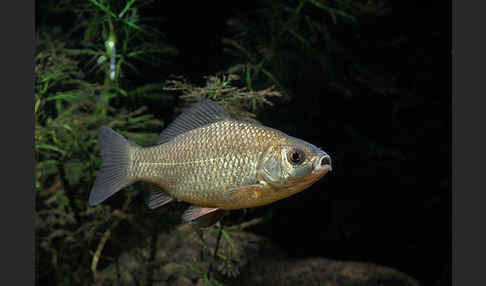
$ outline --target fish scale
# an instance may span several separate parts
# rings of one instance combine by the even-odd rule
[[[236,121],[224,120],[189,132],[179,136],[168,142],[158,146],[145,148],[133,148],[132,153],[133,162],[131,174],[136,180],[144,180],[157,184],[176,199],[187,201],[200,205],[213,205],[225,199],[225,191],[229,190],[243,184],[257,184],[257,165],[259,158],[263,152],[279,140],[278,132],[261,126]]]

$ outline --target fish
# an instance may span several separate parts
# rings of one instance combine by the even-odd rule
[[[181,201],[191,204],[182,215],[183,222],[193,222],[206,216],[221,219],[220,212],[227,212],[231,210],[257,207],[270,204],[302,191],[310,186],[332,170],[331,157],[321,149],[305,141],[288,135],[283,132],[260,124],[233,119],[217,102],[207,99],[194,104],[188,109],[184,111],[161,133],[158,141],[154,146],[142,147],[128,140],[109,127],[103,126],[99,128],[98,142],[102,163],[89,196],[89,205],[93,206],[101,203],[125,187],[139,181],[149,182],[160,188],[150,193],[147,202],[148,208],[155,209],[173,201]]]

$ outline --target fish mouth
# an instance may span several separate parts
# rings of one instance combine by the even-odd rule
[[[328,172],[332,171],[332,167],[331,158],[329,155],[322,151],[321,151],[319,155],[313,164],[313,169],[314,167],[313,173],[315,174],[319,173],[323,173],[322,175],[326,174]]]

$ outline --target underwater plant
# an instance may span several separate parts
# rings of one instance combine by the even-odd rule
[[[227,25],[232,32],[231,36],[223,39],[228,54],[234,57],[234,65],[228,68],[228,72],[241,75],[249,89],[275,85],[289,97],[297,96],[299,90],[309,84],[325,85],[326,89],[346,96],[363,87],[373,87],[374,81],[373,75],[347,45],[353,39],[359,36],[360,28],[360,21],[375,20],[376,16],[386,15],[389,11],[387,4],[382,0],[364,1],[338,0],[334,1],[318,0],[298,0],[296,1],[256,1],[254,8],[245,10],[227,20]],[[352,79],[360,77],[360,83]]]
[[[133,130],[143,129],[149,130],[162,125],[161,121],[155,119],[145,112],[146,108],[142,107],[132,111],[118,107],[114,113],[114,108],[104,104],[104,111],[100,108],[98,99],[95,95],[97,90],[103,88],[99,84],[86,81],[77,61],[65,52],[64,43],[45,34],[38,34],[37,38],[35,108],[35,181],[36,203],[35,219],[36,233],[36,256],[38,268],[38,280],[52,271],[60,284],[66,279],[82,284],[86,277],[91,277],[89,264],[92,254],[88,251],[99,237],[100,226],[114,224],[129,217],[124,212],[130,203],[131,197],[127,196],[122,208],[113,210],[109,206],[93,208],[87,208],[86,201],[89,189],[85,189],[94,178],[94,170],[100,163],[97,153],[97,127],[106,123],[143,145],[156,139],[157,135],[149,132],[139,133],[135,136],[131,135]],[[75,261],[89,267],[82,267],[71,263]]]
[[[198,98],[211,98],[219,102],[239,118],[256,118],[250,110],[264,104],[271,104],[268,97],[281,95],[273,89],[253,91],[232,84],[238,80],[235,76],[209,77],[206,86],[198,87],[185,81],[172,80],[162,84],[147,84],[137,87],[124,83],[123,76],[106,87],[106,81],[91,80],[97,72],[87,67],[85,62],[87,53],[77,53],[68,36],[39,31],[36,36],[36,57],[35,68],[36,80],[34,100],[35,120],[35,187],[36,275],[38,283],[50,281],[60,285],[90,285],[98,279],[99,270],[118,260],[123,249],[132,247],[143,238],[150,238],[146,245],[148,253],[138,264],[148,282],[154,274],[151,269],[156,257],[150,254],[156,253],[153,242],[163,232],[170,232],[179,222],[177,211],[171,210],[164,212],[164,220],[159,219],[160,211],[147,214],[148,210],[144,204],[143,193],[151,187],[144,185],[132,186],[112,204],[92,207],[87,206],[89,191],[101,162],[98,152],[97,133],[100,126],[108,125],[139,145],[147,145],[155,143],[164,123],[147,112],[147,107],[130,104],[140,91],[149,93],[164,87],[159,96],[178,97],[187,104]]]

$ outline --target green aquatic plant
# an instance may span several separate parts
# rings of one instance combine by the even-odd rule
[[[249,88],[253,87],[255,82],[270,82],[274,84],[289,83],[293,77],[298,76],[300,70],[310,63],[316,64],[325,69],[331,69],[330,60],[333,55],[332,50],[336,43],[328,31],[328,26],[335,22],[356,23],[354,11],[347,1],[333,1],[336,5],[332,5],[326,1],[313,1],[302,0],[298,1],[260,1],[261,9],[248,15],[231,19],[228,24],[236,33],[234,37],[223,40],[235,55],[239,55],[248,64],[235,66],[230,69],[233,73],[239,71],[244,73]],[[326,53],[322,52],[321,42],[325,42]],[[255,32],[249,33],[250,30]]]
[[[148,83],[129,90],[130,85],[129,77],[137,77],[141,76],[138,66],[142,63],[155,66],[165,63],[172,57],[177,54],[177,50],[169,44],[162,33],[149,24],[155,20],[140,16],[140,9],[155,2],[151,0],[127,1],[91,0],[72,3],[74,11],[78,18],[78,22],[72,32],[81,31],[83,35],[82,47],[69,48],[66,52],[81,58],[83,66],[95,75],[104,75],[98,78],[103,79],[103,89],[98,93],[103,102],[107,102],[112,98],[119,96],[128,98],[133,102],[135,97],[140,98],[153,96],[153,94],[160,94],[163,83]]]
[[[65,51],[63,42],[43,34],[37,36],[35,103],[35,181],[36,203],[35,215],[36,237],[36,257],[39,279],[46,275],[54,274],[59,284],[90,284],[86,277],[92,277],[89,265],[95,270],[99,260],[99,254],[110,234],[120,221],[129,221],[133,216],[126,213],[132,197],[138,193],[134,188],[126,197],[120,209],[113,209],[109,206],[101,206],[94,208],[88,208],[86,202],[89,190],[100,162],[97,153],[97,128],[102,125],[110,125],[118,129],[133,141],[143,144],[155,141],[158,135],[150,132],[140,133],[134,136],[132,130],[150,130],[161,126],[162,122],[147,114],[144,106],[132,111],[125,109],[115,109],[106,105],[106,112],[100,111],[95,91],[101,88],[99,84],[86,81],[77,61]]]
[[[187,103],[194,103],[204,98],[208,98],[219,103],[223,108],[236,118],[251,121],[256,121],[256,117],[255,112],[265,105],[273,105],[272,100],[276,98],[283,97],[282,93],[273,86],[264,89],[256,90],[252,90],[242,84],[239,76],[235,74],[224,74],[219,76],[210,76],[206,78],[206,84],[201,87],[190,83],[182,77],[178,77],[168,80],[163,90],[167,92],[176,92],[180,94],[179,98],[183,100]]]
[[[249,89],[260,88],[270,85],[274,85],[291,97],[297,93],[299,83],[306,80],[312,80],[314,75],[322,75],[315,82],[324,83],[343,94],[348,93],[351,74],[361,74],[363,69],[353,57],[353,53],[343,43],[359,34],[359,24],[360,18],[370,15],[374,16],[388,11],[382,1],[362,1],[340,0],[335,1],[319,0],[306,0],[282,1],[257,1],[255,9],[249,9],[228,20],[227,24],[232,31],[232,36],[222,40],[227,45],[227,51],[236,58],[235,63],[227,72],[241,75]]]

